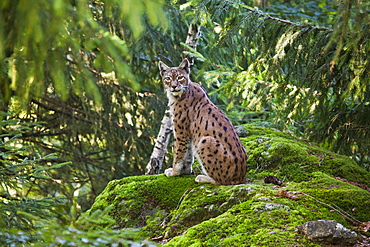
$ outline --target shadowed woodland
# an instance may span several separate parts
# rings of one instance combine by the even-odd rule
[[[59,245],[69,237],[81,247],[86,233],[75,221],[91,205],[110,180],[144,174],[167,103],[157,66],[159,59],[174,67],[180,63],[182,54],[194,57],[191,79],[206,88],[212,101],[226,113],[234,125],[250,124],[278,129],[300,139],[306,139],[340,154],[349,156],[361,167],[370,172],[370,123],[368,119],[370,115],[370,2],[363,0],[316,0],[303,2],[296,0],[261,1],[243,0],[228,1],[196,0],[185,1],[139,0],[83,1],[41,0],[37,1],[5,0],[0,3],[0,186],[0,221],[2,244],[52,243],[60,230],[72,225],[76,231],[74,237],[63,233]],[[104,234],[106,243],[131,244],[122,240],[139,238],[135,232],[106,229],[95,229],[90,238]],[[200,25],[201,32],[196,51],[185,44],[188,27],[192,24]],[[171,166],[171,143],[163,167]],[[100,215],[84,216],[81,222],[93,221]]]

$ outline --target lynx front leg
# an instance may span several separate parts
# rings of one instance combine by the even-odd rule
[[[182,143],[175,142],[175,155],[174,159],[173,168],[169,168],[165,170],[165,175],[168,176],[176,176],[184,174],[190,174],[192,171],[192,166],[194,159],[192,148],[190,142],[182,144]]]

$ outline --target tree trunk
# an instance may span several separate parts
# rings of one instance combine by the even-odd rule
[[[161,123],[161,127],[154,145],[153,151],[151,155],[150,160],[146,168],[146,174],[148,175],[159,174],[161,171],[163,162],[172,131],[172,124],[170,111],[168,107],[167,108]]]
[[[148,164],[146,168],[146,174],[149,175],[158,174],[162,171],[162,166],[165,155],[172,131],[172,123],[171,116],[168,106],[162,120],[160,129],[157,138],[155,141],[154,147]],[[196,49],[197,41],[200,36],[200,26],[192,23],[189,27],[186,42],[186,44],[195,50]],[[194,59],[188,55],[183,56],[187,58],[192,66],[194,63]]]

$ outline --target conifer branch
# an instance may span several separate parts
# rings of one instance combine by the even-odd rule
[[[225,1],[231,4],[237,4],[239,5],[248,11],[261,17],[279,22],[286,24],[300,27],[305,28],[312,29],[320,31],[328,31],[332,32],[333,30],[328,28],[322,27],[318,27],[310,25],[304,25],[297,23],[291,22],[291,21],[278,18],[274,17],[271,16],[258,10],[259,9],[254,9],[243,4],[236,3],[232,1],[227,0]]]
[[[35,99],[32,99],[31,102],[47,110],[53,111],[61,115],[70,117],[82,122],[92,125],[96,124],[96,123],[98,119],[92,120],[88,118],[91,118],[88,113],[84,112],[73,107],[69,107],[68,105],[65,105],[60,102],[55,101],[49,98],[43,97],[42,100],[47,102],[53,105],[53,106],[48,105],[41,102]],[[137,132],[136,128],[132,128],[120,123],[99,116],[98,118],[112,125],[123,129],[131,133],[137,133]],[[151,137],[144,135],[142,136],[149,139]],[[86,117],[79,116],[76,114],[84,115]],[[36,136],[40,136],[42,135],[38,135]],[[56,108],[59,107],[60,109]],[[61,134],[63,134],[62,131]],[[52,107],[55,106],[57,107]]]

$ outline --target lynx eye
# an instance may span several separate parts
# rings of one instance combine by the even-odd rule
[[[183,76],[178,76],[177,79],[179,81],[184,81],[185,79],[185,77]]]
[[[167,76],[168,77],[164,77],[163,80],[166,82],[170,82],[171,80],[171,78]]]

